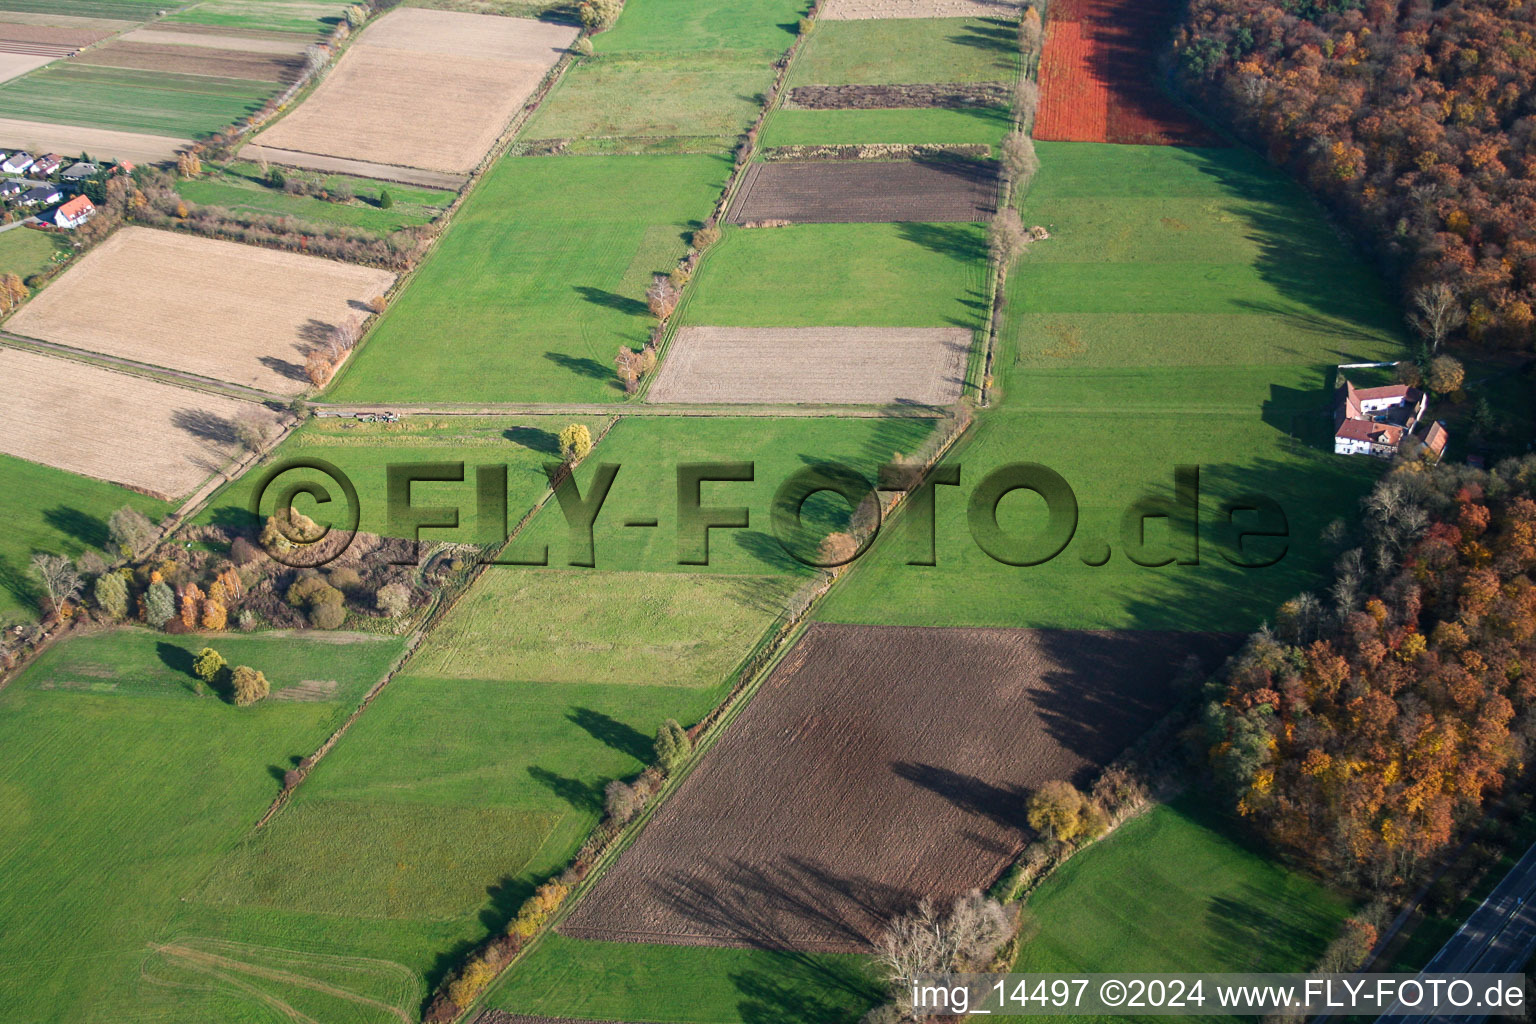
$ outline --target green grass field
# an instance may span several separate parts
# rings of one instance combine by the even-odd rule
[[[996,148],[1012,126],[1009,112],[996,106],[958,109],[832,110],[776,109],[769,117],[761,137],[762,146],[861,144],[985,144]]]
[[[691,0],[649,0],[627,5],[615,27],[594,37],[595,48],[602,54],[654,51],[669,53],[727,50],[752,50],[779,55],[794,41],[798,18],[806,12],[804,0],[723,0],[703,6]]]
[[[1013,968],[1015,972],[1304,972],[1311,967],[1353,908],[1349,901],[1314,880],[1290,870],[1232,836],[1232,826],[1194,799],[1185,798],[1129,822],[1107,839],[1074,857],[1044,882],[1025,904],[1024,940]]]
[[[680,311],[685,324],[714,326],[955,326],[979,328],[985,315],[986,260],[985,229],[975,224],[809,224],[778,228],[728,228],[721,243],[707,254],[693,289]]]
[[[66,0],[0,0],[0,10],[44,14],[67,14],[72,16],[137,21],[141,21],[153,15],[159,5],[159,0]]]
[[[177,192],[192,203],[223,207],[237,213],[288,216],[317,225],[355,227],[384,234],[406,227],[427,224],[439,217],[455,197],[452,192],[335,176],[324,179],[330,187],[344,182],[358,198],[344,204],[307,196],[290,194],[264,184],[255,165],[240,164],[214,169],[205,177],[177,181]],[[383,210],[378,204],[381,190],[388,191],[393,206]]]
[[[0,773],[0,864],[8,883],[0,889],[0,914],[8,923],[0,937],[0,1000],[8,1019],[47,1022],[256,1020],[255,1015],[201,1017],[186,991],[157,985],[139,971],[153,945],[183,937],[166,923],[203,876],[218,865],[279,791],[281,773],[321,742],[395,656],[400,642],[347,634],[175,637],[132,629],[72,639],[49,650],[0,695],[0,740],[8,754]],[[186,670],[192,651],[211,641],[234,663],[263,668],[277,691],[303,680],[336,680],[335,700],[307,702],[270,699],[248,709],[192,694]]]
[[[675,55],[608,56],[584,61],[567,73],[524,130],[526,139],[573,139],[572,152],[590,149],[615,151],[664,145],[681,152],[721,152],[730,150],[757,114],[761,97],[772,84],[773,72],[768,58],[745,52],[694,54],[680,61]]]
[[[103,550],[108,541],[107,522],[112,513],[128,504],[156,521],[172,510],[172,505],[114,485],[0,454],[0,519],[6,526],[0,537],[0,623],[35,619],[38,614],[39,585],[28,569],[32,553],[41,552],[77,557],[88,549]]]
[[[894,18],[818,22],[797,61],[788,86],[816,85],[1012,82],[1019,71],[1015,25],[998,19],[928,19]]]
[[[514,526],[548,488],[543,465],[559,459],[557,432],[569,422],[580,422],[596,434],[602,421],[591,417],[552,418],[408,417],[395,424],[361,424],[349,418],[314,418],[292,434],[254,470],[225,486],[199,514],[198,522],[250,527],[249,502],[264,472],[295,459],[315,458],[330,462],[347,475],[359,493],[359,530],[380,534],[390,534],[387,492],[389,464],[464,462],[464,482],[426,481],[412,484],[411,499],[414,506],[460,506],[459,528],[423,530],[423,541],[477,543],[481,526],[476,517],[476,466],[505,466],[508,480],[507,526]],[[336,513],[301,498],[296,506],[318,521],[345,522],[339,505],[345,499],[330,485],[337,507]],[[325,483],[323,474],[296,467],[284,473],[261,510],[268,515],[278,486],[310,479]]]
[[[711,156],[503,158],[455,215],[452,227],[383,318],[328,396],[340,401],[509,401],[574,402],[619,401],[624,397],[612,364],[620,344],[640,348],[654,324],[643,299],[653,273],[668,272],[686,250],[686,235],[708,215],[725,182],[729,161]]]
[[[97,66],[61,61],[0,86],[0,105],[26,119],[179,137],[207,135],[254,111],[280,88],[276,83]]]
[[[1035,245],[1014,270],[994,368],[999,400],[954,459],[963,466],[960,491],[940,491],[938,567],[914,569],[895,531],[868,554],[818,612],[829,621],[964,625],[1250,630],[1295,592],[1311,588],[1335,554],[1318,540],[1327,522],[1350,512],[1382,467],[1331,454],[1331,368],[1339,362],[1395,358],[1406,353],[1397,317],[1380,283],[1326,230],[1319,211],[1300,191],[1242,151],[1040,143],[1042,165],[1023,208],[1024,223],[1050,226],[1054,236]],[[1078,529],[1068,549],[1047,564],[1019,568],[993,560],[971,539],[966,501],[973,487],[991,470],[1021,460],[1043,463],[1066,477],[1079,502]],[[1177,464],[1201,466],[1201,548],[1198,565],[1142,566],[1129,560],[1122,517],[1142,495],[1170,497]],[[1267,568],[1238,568],[1235,533],[1223,506],[1254,493],[1279,503],[1290,535],[1281,561]],[[1020,536],[1032,536],[1044,526],[1043,502],[1022,492],[999,505],[999,523]],[[1166,557],[1166,521],[1152,520],[1146,562]],[[1277,543],[1250,539],[1252,553],[1278,553]],[[1263,529],[1254,516],[1239,515],[1239,527]]]
[[[40,271],[52,263],[55,253],[65,251],[57,234],[51,234],[26,228],[14,228],[0,234],[0,274],[13,273],[25,278]]]
[[[865,958],[855,956],[581,941],[550,933],[485,999],[488,1006],[531,1015],[598,1020],[634,1019],[707,1024],[851,1024],[879,1000],[879,990]]]
[[[281,2],[277,0],[205,0],[182,10],[173,12],[163,20],[170,23],[183,23],[246,30],[316,34],[329,31],[340,19],[346,5],[336,3]]]

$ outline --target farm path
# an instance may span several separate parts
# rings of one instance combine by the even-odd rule
[[[860,418],[942,419],[946,414],[944,408],[918,405],[864,406],[817,405],[669,405],[593,403],[493,403],[425,406],[377,404],[350,406],[309,403],[316,416],[348,417],[389,412],[412,416],[479,416],[522,415],[597,416],[618,414],[625,416],[749,417],[777,418],[782,417],[824,418],[830,416]]]

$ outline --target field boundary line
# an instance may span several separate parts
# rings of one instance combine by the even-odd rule
[[[300,773],[292,785],[285,786],[252,828],[261,829],[281,810],[321,760],[340,740],[390,682],[408,665],[414,655],[433,630],[471,589],[490,566],[488,562],[482,561],[474,567],[465,582],[450,595],[439,593],[407,641],[404,649],[378,681],[368,691],[342,724],[307,758],[308,766],[301,765],[295,769]],[[554,486],[546,486],[544,493],[509,532],[506,539],[496,552],[496,556],[504,553],[554,496]],[[622,417],[615,416],[602,426],[593,441],[593,451]]]
[[[7,331],[0,331],[0,345],[35,351],[39,354],[50,355],[194,390],[240,400],[286,405],[296,396],[286,396],[190,372],[107,354],[94,352],[61,343],[37,339]]]
[[[393,411],[401,416],[539,416],[604,415],[665,417],[850,418],[938,419],[947,416],[948,406],[887,404],[873,405],[849,405],[744,403],[738,406],[716,403],[692,405],[680,403],[637,404],[621,403],[510,403],[445,406],[394,405],[382,403],[351,405],[312,403],[307,404],[317,417],[342,418]]]

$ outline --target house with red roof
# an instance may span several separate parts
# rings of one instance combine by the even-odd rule
[[[96,213],[96,208],[90,199],[83,195],[78,195],[57,208],[54,213],[54,223],[58,228],[74,229],[88,220]]]
[[[1428,424],[1426,429],[1416,435],[1427,409],[1428,397],[1422,389],[1402,384],[1371,388],[1357,388],[1346,378],[1342,378],[1336,396],[1335,453],[1348,455],[1365,454],[1381,458],[1393,458],[1408,440],[1416,437],[1439,458],[1449,437],[1443,423]]]

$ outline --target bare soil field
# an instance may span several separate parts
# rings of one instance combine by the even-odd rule
[[[852,20],[898,18],[964,18],[987,17],[1017,18],[1021,4],[1019,0],[827,0],[818,17],[829,20]]]
[[[83,47],[108,37],[113,33],[95,27],[83,27],[64,25],[39,25],[6,23],[0,22],[0,41]]]
[[[78,362],[0,347],[0,377],[6,381],[6,401],[0,405],[0,451],[13,456],[131,487],[170,501],[183,496],[224,465],[238,451],[234,424],[243,415],[278,418],[263,406],[210,395]]]
[[[1008,106],[1010,89],[1002,83],[980,83],[976,84],[951,84],[798,86],[788,91],[786,105],[791,108],[826,110],[849,109],[960,108],[986,106]]]
[[[296,79],[303,66],[302,56],[248,52],[213,47],[141,42],[116,41],[76,58],[81,62],[95,65],[264,81],[282,82]]]
[[[11,53],[0,51],[0,82],[7,81],[40,67],[56,59],[52,56]]]
[[[308,40],[290,33],[271,34],[277,38],[267,38],[260,34],[240,35],[207,26],[192,26],[182,25],[173,30],[143,28],[125,34],[120,38],[124,42],[150,44],[190,46],[268,54],[302,55],[309,44]]]
[[[0,24],[7,30],[17,25],[66,27],[87,30],[98,38],[132,28],[138,22],[115,19],[107,19],[47,12],[0,11]]]
[[[903,402],[946,406],[960,399],[973,332],[964,328],[752,328],[684,327],[676,335],[646,400],[655,403],[775,403],[876,404]]]
[[[576,29],[529,20],[411,8],[394,10],[365,30],[308,100],[258,137],[261,147],[461,174],[471,172],[576,35]]]
[[[139,227],[121,229],[77,263],[9,320],[5,328],[15,334],[285,394],[296,394],[308,386],[302,371],[305,354],[333,325],[364,318],[364,302],[387,289],[396,276],[391,272],[286,252]]]
[[[819,161],[756,163],[749,168],[731,209],[730,222],[738,224],[775,219],[799,223],[903,222],[965,222],[989,220],[995,210],[996,180],[993,166],[970,161],[934,159],[898,161]]]
[[[853,952],[865,950],[886,919],[928,894],[940,901],[991,884],[1030,838],[1024,812],[1027,795],[1047,781],[1065,778],[1086,785],[1095,769],[1111,760],[1172,706],[1170,682],[1189,653],[1210,669],[1240,638],[1203,634],[814,625],[777,667],[741,715],[558,930],[575,938]]]
[[[106,158],[143,162],[155,162],[175,159],[178,150],[190,144],[190,139],[6,118],[0,118],[0,136],[8,145],[25,147],[32,152],[57,152],[63,154],[86,152]]]

